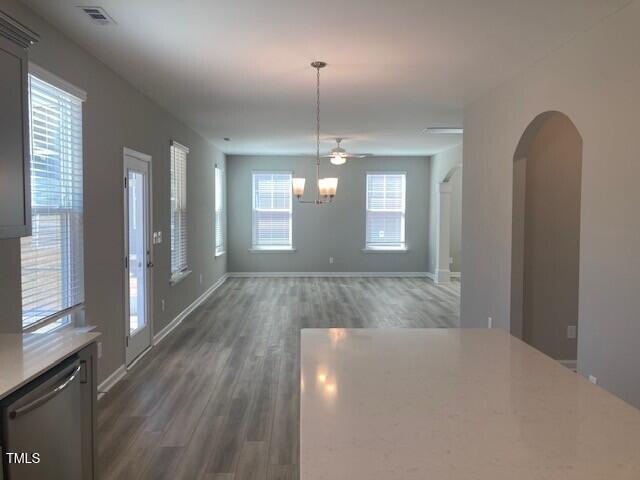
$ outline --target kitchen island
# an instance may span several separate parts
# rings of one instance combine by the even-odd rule
[[[441,480],[640,480],[640,411],[499,329],[307,329],[301,332],[301,399],[300,480],[421,480],[426,479]]]

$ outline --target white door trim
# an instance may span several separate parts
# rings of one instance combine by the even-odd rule
[[[127,175],[127,156],[147,164],[148,201],[146,210],[147,236],[146,240],[149,252],[148,260],[153,264],[154,258],[154,246],[152,241],[153,223],[153,191],[152,158],[150,155],[131,149],[127,147],[123,147],[123,182]],[[151,347],[152,343],[154,328],[153,293],[153,268],[146,267],[146,287],[147,303],[146,308],[149,333],[149,346],[147,349]],[[125,343],[124,354],[124,365],[129,365],[137,360],[135,358],[128,362],[127,359],[127,348],[126,344],[128,335],[128,313],[129,307],[127,304],[129,296],[128,287],[129,289],[127,274],[128,270],[123,262],[124,291],[123,314],[122,318],[125,323],[125,335],[123,339]],[[128,192],[126,188],[123,188],[123,223],[125,235],[123,240],[124,246],[125,258],[128,253],[128,228],[127,224],[128,214]]]

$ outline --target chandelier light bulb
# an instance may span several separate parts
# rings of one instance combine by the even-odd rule
[[[304,192],[305,185],[306,179],[304,178],[293,178],[292,181],[292,186],[293,194],[297,197],[299,198],[303,196]]]

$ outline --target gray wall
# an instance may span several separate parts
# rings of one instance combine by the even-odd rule
[[[429,272],[435,273],[437,258],[437,247],[438,197],[437,185],[442,182],[456,168],[463,165],[463,146],[460,144],[437,154],[431,157],[430,186],[429,231],[429,241],[428,268]],[[451,220],[450,233],[451,237],[450,256],[454,256],[454,261],[450,271],[461,272],[461,233],[462,211],[462,193],[461,172],[457,172],[451,179],[453,190],[451,196]]]
[[[241,156],[229,156],[227,163],[229,244],[233,246],[229,253],[229,272],[427,272],[429,192],[429,159],[425,157],[404,157],[351,159],[343,167],[329,166],[325,159],[322,176],[337,176],[339,180],[337,197],[331,206],[300,205],[294,200],[293,213],[293,240],[296,253],[249,253],[252,237],[252,224],[251,173],[255,170],[292,170],[296,176],[307,177],[307,195],[312,195],[315,175],[314,159],[309,157]],[[407,171],[406,237],[409,249],[408,253],[365,253],[361,251],[365,243],[365,176],[367,171]],[[329,256],[334,256],[334,264],[329,263]]]
[[[155,332],[160,330],[226,272],[226,256],[214,260],[213,231],[213,166],[215,162],[224,162],[224,155],[211,144],[136,90],[108,68],[15,0],[2,2],[2,9],[39,33],[42,41],[31,50],[31,61],[85,90],[88,96],[83,108],[83,121],[85,216],[84,220],[86,315],[88,322],[96,325],[103,334],[103,356],[100,360],[98,374],[100,382],[124,362],[123,275],[123,242],[122,147],[126,146],[153,156],[153,229],[163,231],[163,244],[156,246],[155,255],[154,288]],[[170,287],[169,140],[173,138],[192,149],[188,159],[189,261],[194,273],[175,286]],[[0,331],[20,332],[20,287],[19,240],[0,241],[0,300],[3,306]],[[162,298],[166,303],[166,311],[160,309]],[[203,283],[198,282],[202,273]]]
[[[639,313],[640,257],[637,252],[640,241],[640,219],[638,215],[640,166],[640,140],[637,133],[637,118],[640,111],[640,65],[637,60],[640,41],[640,2],[633,2],[500,87],[465,107],[463,214],[463,264],[461,322],[463,327],[486,326],[488,315],[493,317],[495,326],[510,329],[510,283],[511,265],[513,156],[521,136],[531,121],[543,111],[560,111],[567,115],[576,126],[583,140],[580,254],[578,369],[581,374],[595,374],[600,385],[635,405],[640,407],[640,328]]]

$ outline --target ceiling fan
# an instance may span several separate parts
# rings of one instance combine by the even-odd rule
[[[339,137],[335,139],[338,147],[333,148],[329,154],[323,156],[323,158],[330,158],[330,162],[335,165],[341,165],[346,163],[347,159],[352,158],[363,158],[369,156],[369,154],[353,154],[347,153],[345,149],[340,146],[343,139]]]

